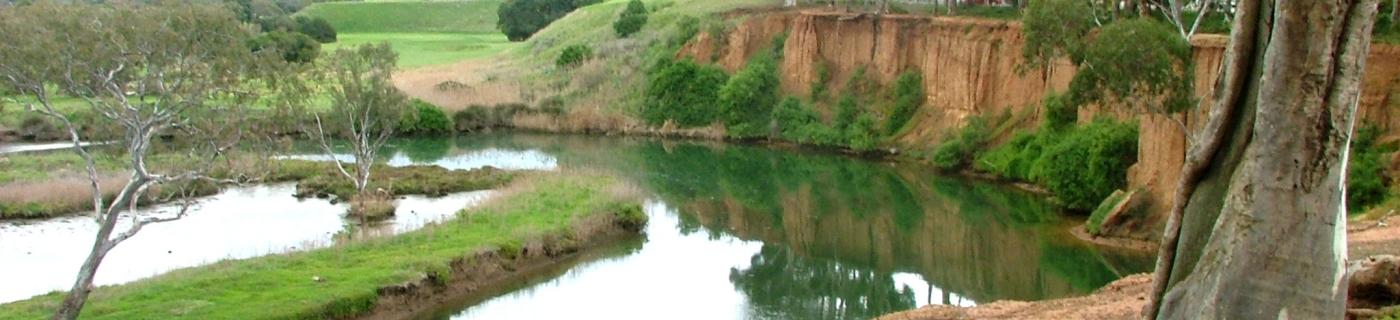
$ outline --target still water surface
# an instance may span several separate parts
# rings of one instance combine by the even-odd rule
[[[103,262],[95,279],[97,285],[121,284],[181,268],[202,265],[226,259],[240,259],[330,245],[340,239],[380,236],[408,231],[452,217],[461,208],[485,200],[492,191],[459,193],[437,198],[411,196],[398,200],[397,214],[392,220],[370,226],[352,227],[342,217],[348,207],[319,199],[298,199],[293,196],[295,189],[293,184],[266,185],[229,188],[214,196],[203,198],[180,220],[147,226],[136,236],[116,247]],[[90,249],[98,226],[88,216],[72,216],[37,221],[0,222],[0,262],[0,302],[14,301],[57,290],[67,290]],[[175,205],[161,205],[138,211],[138,215],[168,216],[176,211]],[[117,225],[117,230],[126,230],[130,219],[129,214]]]
[[[486,167],[535,170],[595,170],[622,176],[650,195],[645,208],[651,220],[643,237],[588,251],[549,270],[440,307],[422,317],[432,319],[618,318],[627,319],[862,319],[930,304],[972,305],[1003,299],[1034,300],[1082,295],[1125,275],[1151,269],[1150,254],[1105,250],[1076,240],[1065,231],[1077,223],[1037,197],[992,184],[943,177],[921,166],[867,161],[829,153],[702,142],[631,138],[517,134],[491,134],[449,139],[396,140],[383,154],[392,165],[433,164],[455,169]],[[227,234],[189,231],[172,223],[165,235],[150,228],[117,250],[99,275],[99,283],[116,283],[218,259],[247,257],[330,241],[334,233],[343,232],[342,209],[320,200],[298,201],[290,197],[290,184],[253,190],[227,190],[204,205],[229,211],[220,221],[190,230],[226,229]],[[75,270],[92,234],[73,223],[46,222],[69,231],[29,232],[73,239],[49,239],[4,228],[34,228],[0,224],[0,261],[33,261],[37,263],[0,264],[0,284],[38,282],[18,296],[0,289],[1,302],[67,286],[72,272],[58,272],[54,279],[42,281],[14,278],[38,270]],[[474,194],[455,199],[421,199],[443,207],[422,212],[451,212],[486,195]],[[38,252],[80,252],[77,258],[30,258]],[[66,246],[25,249],[11,244],[64,242]],[[160,263],[159,256],[203,252],[197,256]],[[322,156],[304,155],[295,158],[327,160]],[[189,245],[170,249],[170,243],[183,241]],[[217,197],[238,198],[219,204]],[[243,244],[223,249],[224,242]]]
[[[1150,254],[1104,250],[1075,239],[1066,231],[1078,223],[1039,198],[996,185],[940,176],[921,166],[874,162],[826,153],[701,142],[605,137],[502,134],[397,144],[399,154],[417,154],[417,163],[448,163],[482,150],[551,155],[560,168],[604,171],[627,178],[651,195],[645,209],[651,219],[644,239],[613,245],[570,261],[552,271],[509,284],[486,296],[465,297],[423,316],[429,319],[551,319],[555,318],[688,319],[862,319],[930,304],[970,305],[1004,299],[1033,300],[1084,295],[1122,276],[1151,269]]]

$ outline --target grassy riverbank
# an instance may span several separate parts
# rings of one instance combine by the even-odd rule
[[[207,266],[185,269],[130,284],[97,288],[83,314],[83,319],[155,319],[178,318],[205,319],[267,319],[342,318],[367,312],[375,306],[379,288],[419,279],[426,273],[449,278],[450,264],[479,250],[518,250],[526,243],[540,236],[570,236],[579,221],[603,215],[615,215],[612,220],[636,224],[645,221],[639,205],[620,181],[612,177],[584,174],[553,174],[536,176],[517,181],[489,204],[461,212],[458,219],[391,238],[371,240],[304,252],[222,262]],[[0,319],[31,319],[48,317],[62,299],[62,293],[53,293],[0,306]]]
[[[473,0],[469,1],[404,1],[382,2],[325,2],[312,5],[299,14],[324,18],[340,33],[337,42],[325,45],[322,52],[328,52],[365,43],[389,42],[400,56],[398,67],[406,69],[450,63],[493,55],[514,46],[497,28],[497,8],[502,1],[496,0]]]

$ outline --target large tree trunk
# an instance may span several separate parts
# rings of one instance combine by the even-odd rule
[[[1206,123],[1189,151],[1176,201],[1164,235],[1149,315],[1167,319],[1248,319],[1269,318],[1336,319],[1343,317],[1346,294],[1344,278],[1345,240],[1344,173],[1360,80],[1378,0],[1353,0],[1278,1],[1240,0],[1216,95]]]

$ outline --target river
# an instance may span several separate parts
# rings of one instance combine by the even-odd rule
[[[425,319],[641,318],[722,319],[862,319],[930,304],[973,305],[1002,299],[1035,300],[1084,295],[1124,275],[1151,270],[1150,254],[1102,249],[1078,240],[1066,232],[1083,218],[1068,217],[1038,197],[998,185],[942,176],[923,166],[865,160],[819,151],[645,138],[498,133],[448,138],[394,140],[382,159],[393,165],[433,164],[457,170],[488,166],[517,170],[593,170],[619,175],[650,195],[644,209],[651,219],[644,236],[586,252],[549,270],[440,306]],[[98,275],[99,284],[123,283],[182,267],[332,244],[337,233],[364,232],[339,218],[345,209],[318,199],[298,200],[290,197],[291,184],[232,188],[206,200],[186,219],[146,230],[114,251]],[[0,261],[17,262],[0,264],[0,301],[9,301],[66,287],[91,242],[90,219],[73,217],[34,222],[0,223]],[[400,200],[401,230],[451,217],[451,212],[485,198],[490,191],[435,199],[416,197]],[[304,159],[327,159],[316,155],[292,155]]]

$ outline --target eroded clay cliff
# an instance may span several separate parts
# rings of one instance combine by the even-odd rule
[[[805,96],[821,67],[830,71],[829,88],[841,88],[855,71],[864,67],[871,78],[882,85],[890,84],[905,70],[922,73],[927,100],[905,132],[895,140],[905,149],[927,149],[937,144],[950,129],[958,127],[971,115],[1017,114],[1026,127],[1036,123],[1039,115],[1038,104],[1046,94],[1065,90],[1074,73],[1074,67],[1065,60],[1044,69],[1017,71],[1023,41],[1019,23],[1012,21],[902,15],[874,15],[817,10],[765,12],[748,15],[725,35],[701,34],[685,46],[678,55],[713,62],[730,71],[738,70],[752,55],[767,48],[773,38],[787,32],[781,68],[783,90],[790,95]],[[1170,118],[1162,115],[1133,115],[1120,112],[1114,116],[1137,118],[1140,127],[1138,164],[1130,170],[1129,185],[1146,191],[1151,214],[1146,221],[1137,221],[1114,233],[1142,238],[1154,237],[1160,227],[1160,215],[1170,203],[1186,147],[1185,127],[1195,126],[1200,112]],[[1375,44],[1369,57],[1358,112],[1360,123],[1376,124],[1390,137],[1400,136],[1400,114],[1395,109],[1400,99],[1393,97],[1400,88],[1400,46]],[[1226,39],[1219,35],[1204,35],[1193,38],[1197,93],[1209,102]],[[1087,107],[1080,119],[1090,119],[1096,111]]]

